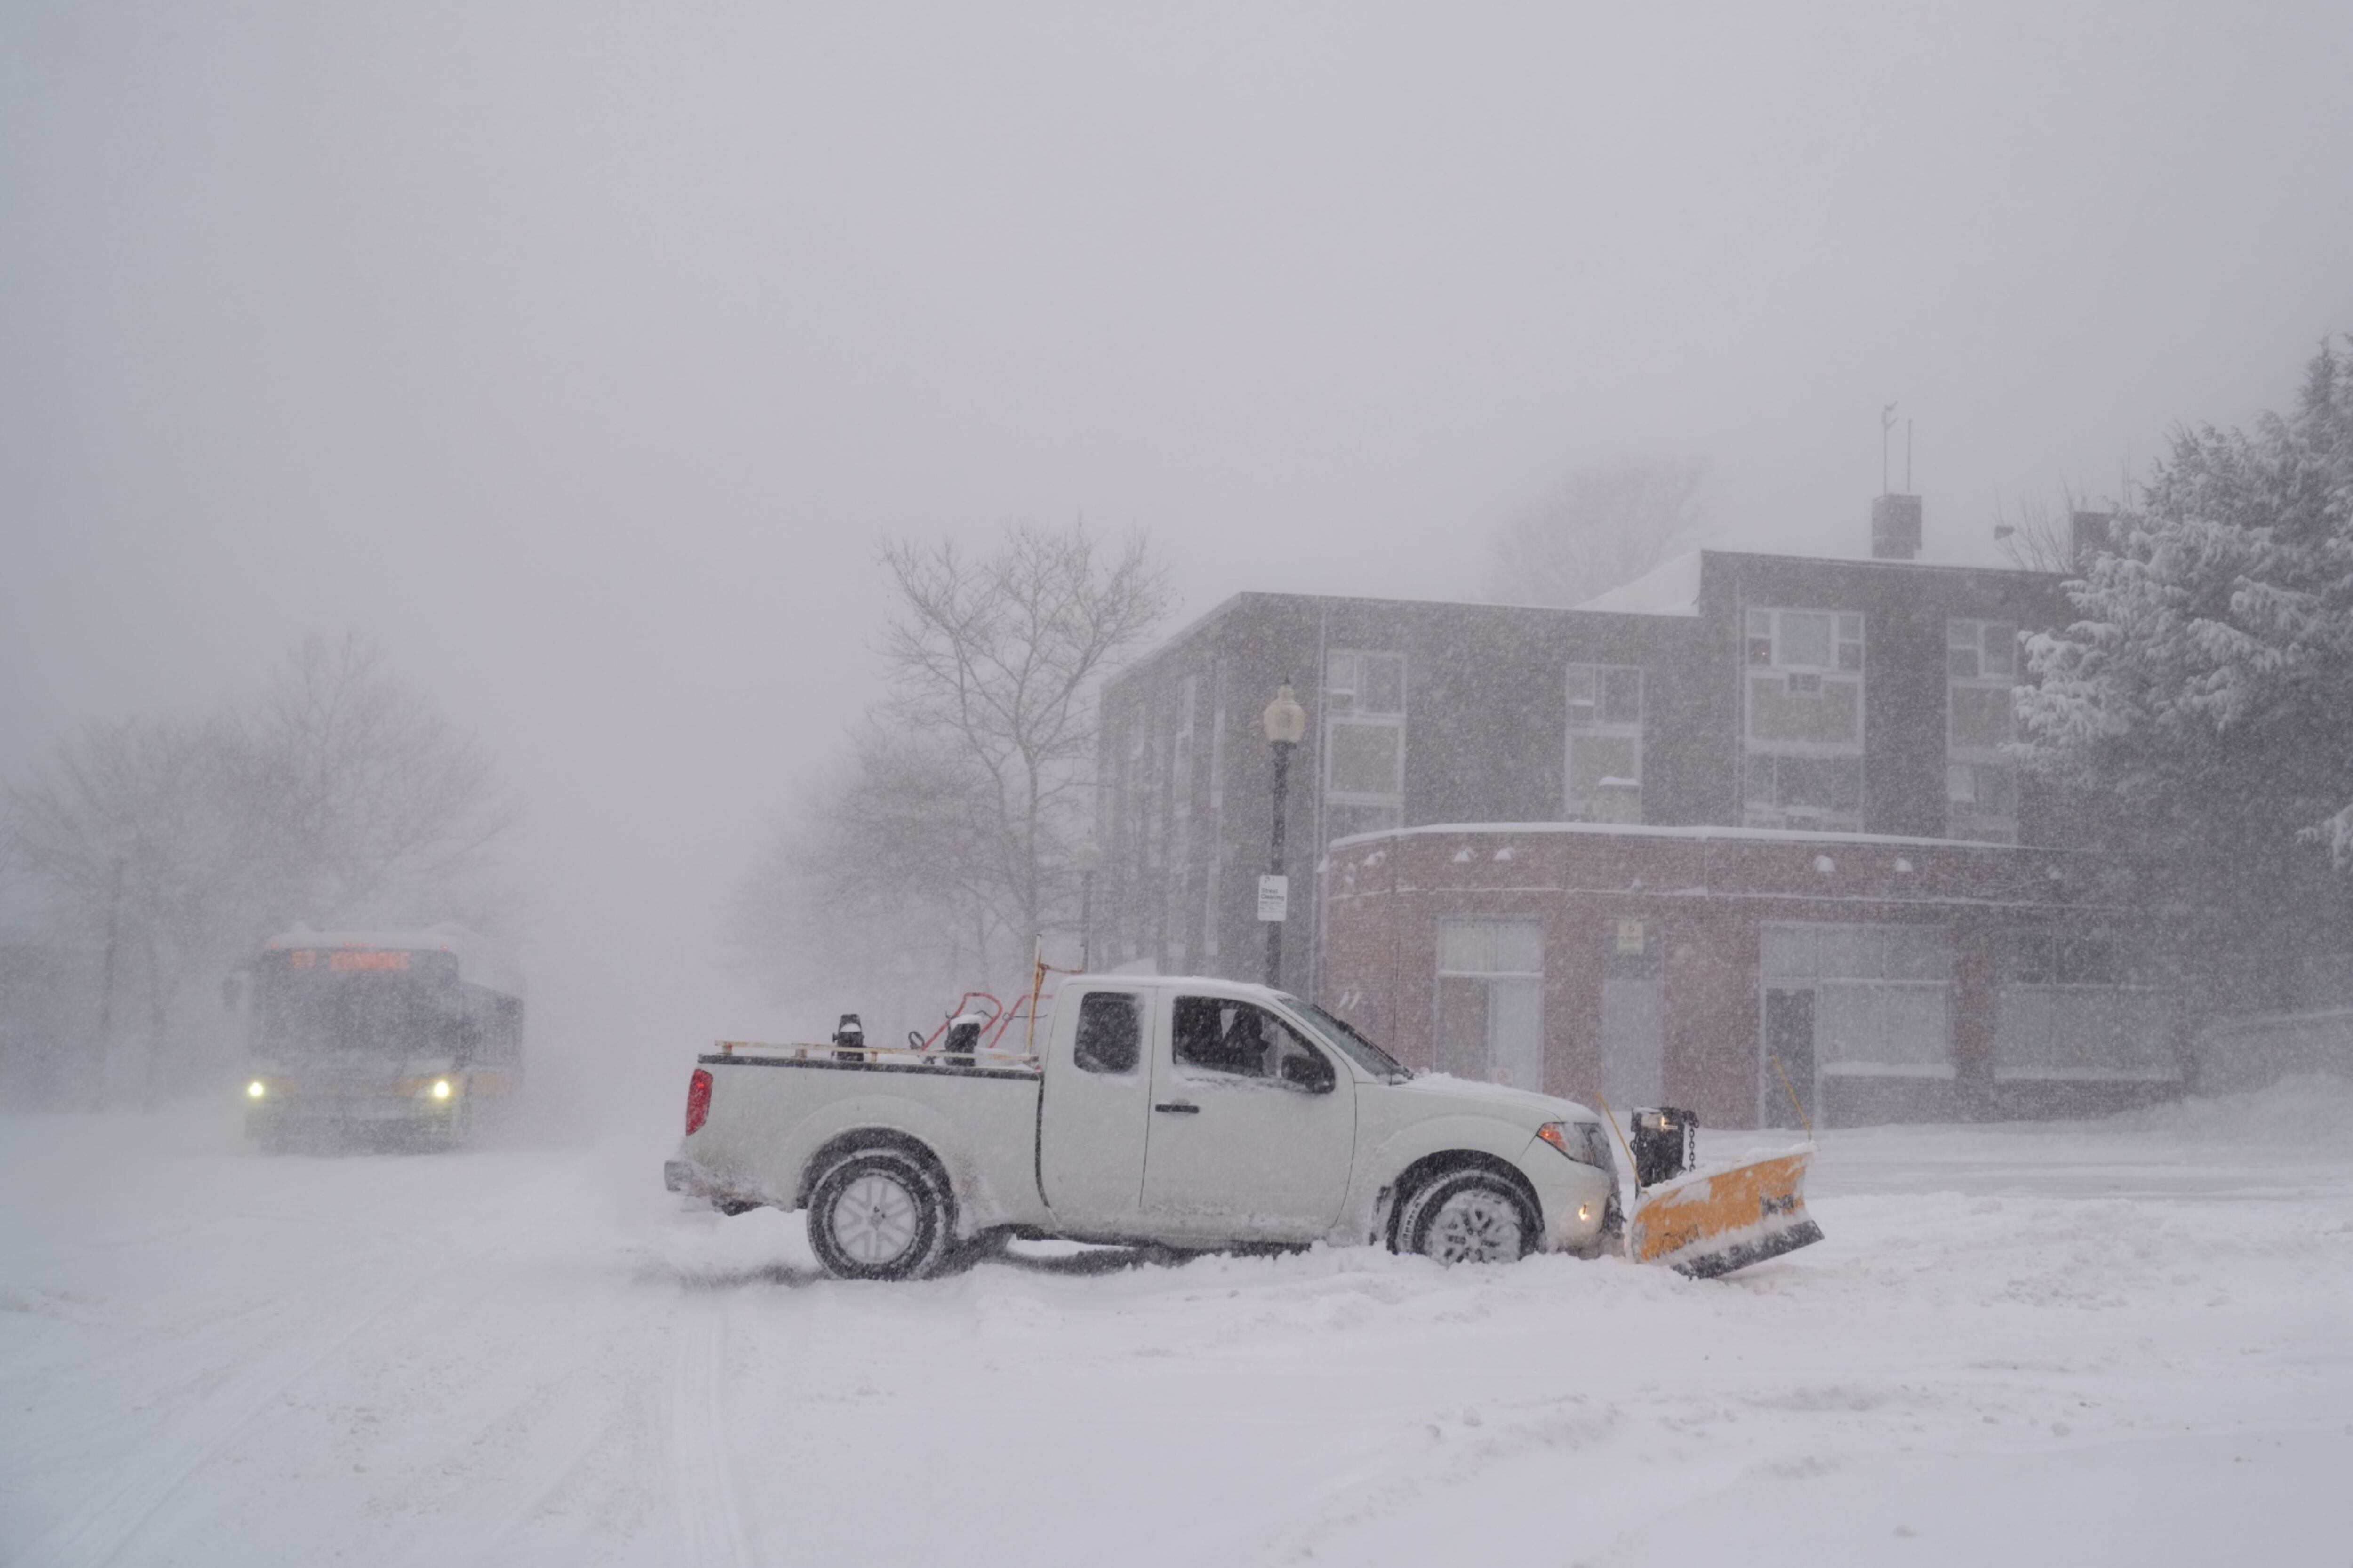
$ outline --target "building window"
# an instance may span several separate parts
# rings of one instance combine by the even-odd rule
[[[1434,1057],[1438,1071],[1535,1090],[1542,1089],[1543,1043],[1542,1037],[1543,922],[1445,919],[1439,921]]]
[[[1940,925],[1766,924],[1760,930],[1760,977],[1770,1015],[1810,1017],[1810,1028],[1767,1044],[1781,1055],[1777,1072],[1790,1075],[1799,1092],[1810,1098],[1810,1079],[1843,1076],[1901,1076],[1950,1078],[1953,1074],[1948,1013],[1952,962],[1949,932]],[[1776,1063],[1766,1063],[1760,1082],[1769,1103],[1778,1094]],[[1771,1005],[1774,993],[1810,994],[1805,1008]]]
[[[1641,822],[1641,785],[1643,677],[1641,668],[1578,664],[1567,667],[1566,819],[1575,821],[1636,823]]]
[[[1402,654],[1336,651],[1328,655],[1325,669],[1324,785],[1326,841],[1402,826],[1405,728],[1405,661]]]
[[[2014,843],[2018,838],[2016,772],[2002,750],[2014,737],[2014,688],[2017,671],[2017,631],[2014,624],[1955,618],[1947,622],[1947,834],[1954,838]]]
[[[1997,1079],[2168,1081],[2180,1074],[2168,1037],[2166,996],[2127,963],[2124,946],[2106,934],[2033,931],[2005,933],[2001,948],[1995,1052]]]
[[[1744,825],[1857,831],[1862,827],[1864,617],[1852,613],[1751,608],[1745,615]]]

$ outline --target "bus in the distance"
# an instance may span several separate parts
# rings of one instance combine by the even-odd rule
[[[518,1094],[522,1080],[524,988],[522,974],[498,944],[454,924],[440,924],[417,931],[319,931],[299,929],[270,939],[253,965],[248,1073],[243,1085],[248,1133],[266,1151],[318,1143],[382,1142],[455,1146]]]

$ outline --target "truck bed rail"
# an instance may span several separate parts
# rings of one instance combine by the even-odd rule
[[[1040,1058],[1029,1053],[986,1048],[967,1053],[915,1049],[902,1046],[846,1046],[830,1043],[783,1044],[723,1040],[716,1042],[717,1055],[702,1057],[702,1061],[771,1065],[842,1066],[965,1072],[982,1070],[998,1074],[1037,1075],[1041,1069]]]

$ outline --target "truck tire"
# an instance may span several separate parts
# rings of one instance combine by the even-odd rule
[[[901,1279],[931,1273],[951,1249],[946,1197],[938,1176],[922,1162],[898,1148],[876,1147],[857,1151],[838,1161],[815,1184],[808,1207],[807,1231],[812,1248],[829,1275],[845,1279]]]
[[[1400,1250],[1422,1254],[1440,1263],[1516,1261],[1533,1248],[1537,1228],[1523,1196],[1502,1176],[1482,1168],[1470,1167],[1445,1172],[1426,1182],[1410,1195],[1400,1215],[1398,1233]]]

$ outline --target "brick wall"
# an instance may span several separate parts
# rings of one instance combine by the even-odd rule
[[[2098,1113],[2179,1092],[2176,1085],[2131,1082],[1998,1083],[1993,1076],[1999,945],[2005,930],[2096,921],[2106,931],[2131,931],[2137,920],[2116,862],[2078,854],[1925,840],[1683,830],[1605,830],[1560,825],[1541,829],[1456,829],[1400,833],[1337,846],[1328,875],[1327,999],[1411,1066],[1431,1066],[1438,921],[1450,916],[1542,921],[1545,933],[1544,1007],[1545,1089],[1589,1101],[1599,1079],[1600,1008],[1606,943],[1618,918],[1651,921],[1663,947],[1663,1099],[1696,1110],[1708,1126],[1755,1126],[1764,1095],[1771,1121],[1788,1122],[1780,1091],[1760,1067],[1759,928],[1767,921],[1939,925],[1949,930],[1951,1078],[1824,1076],[1820,1112],[1830,1124]]]

